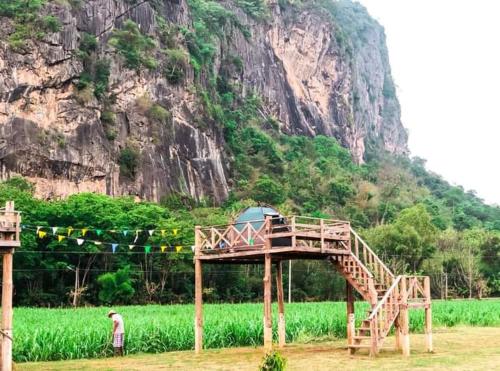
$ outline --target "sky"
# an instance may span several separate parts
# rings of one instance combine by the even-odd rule
[[[412,155],[427,159],[427,168],[441,175],[451,183],[461,185],[467,190],[472,189],[488,203],[500,204],[500,0],[359,0],[385,29],[392,71],[402,109],[402,122],[409,131],[409,147]]]

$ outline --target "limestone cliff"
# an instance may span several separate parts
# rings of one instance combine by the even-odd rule
[[[214,120],[207,119],[196,86],[202,86],[219,74],[223,74],[243,96],[255,92],[264,100],[265,114],[276,118],[282,131],[290,134],[335,136],[362,163],[367,148],[405,154],[407,150],[407,134],[400,121],[400,111],[390,71],[383,28],[370,18],[361,6],[344,1],[334,4],[335,10],[311,2],[299,7],[283,3],[265,3],[265,16],[257,17],[238,1],[218,3],[232,19],[217,37],[210,67],[214,75],[200,71],[194,62],[182,64],[182,56],[176,58],[182,69],[182,79],[172,78],[165,52],[173,44],[188,57],[189,32],[197,27],[191,7],[185,0],[97,0],[79,1],[48,1],[40,11],[40,17],[57,17],[60,27],[29,39],[21,46],[14,44],[12,35],[19,29],[11,15],[0,17],[0,176],[4,179],[18,173],[36,182],[36,192],[40,197],[51,198],[84,191],[92,191],[115,195],[129,194],[156,201],[169,192],[180,192],[198,199],[207,197],[219,202],[226,198],[231,187],[230,170],[231,160],[221,129]],[[149,68],[131,68],[110,40],[128,19],[136,23],[141,33],[156,41],[150,52]],[[99,61],[107,61],[105,94],[98,94]],[[94,78],[92,92],[82,83],[86,75]],[[90,50],[85,44],[89,34],[98,42]],[[137,162],[127,171],[126,159]],[[226,61],[232,58],[239,62],[229,66]]]

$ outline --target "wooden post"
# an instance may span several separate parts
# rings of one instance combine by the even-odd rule
[[[288,303],[291,303],[292,299],[292,284],[291,286],[292,280],[292,260],[289,260],[289,269],[288,286]]]
[[[410,349],[409,326],[409,317],[407,299],[407,277],[402,275],[401,284],[401,294],[400,315],[401,341],[402,354],[405,356],[410,356]]]
[[[276,282],[277,288],[278,310],[279,317],[278,318],[278,331],[279,347],[282,348],[286,345],[286,330],[284,310],[284,301],[282,273],[282,263],[283,262],[279,261],[276,266],[277,267]]]
[[[346,291],[347,313],[347,338],[349,346],[354,345],[355,327],[354,299],[353,291],[352,287],[346,279]],[[354,348],[349,348],[349,354],[354,354]]]
[[[376,316],[370,321],[370,334],[371,338],[370,349],[370,356],[373,357],[378,353],[378,315],[374,315]]]
[[[13,253],[4,253],[3,258],[3,274],[2,297],[2,369],[4,371],[12,371],[12,338],[13,334],[12,327],[12,320],[13,316],[12,307],[12,294],[13,284],[12,280],[13,258]]]
[[[263,320],[264,328],[264,348],[266,351],[272,349],[272,324],[271,291],[271,275],[272,267],[271,256],[268,252],[265,255],[264,283],[264,316]],[[268,243],[269,239],[267,239],[266,244]]]
[[[12,273],[13,269],[13,258],[14,248],[20,246],[20,227],[21,219],[19,213],[15,211],[14,205],[14,201],[7,201],[4,211],[0,211],[0,248],[3,255],[3,271],[2,294],[2,331],[1,335],[2,339],[1,352],[1,371],[12,371],[12,351],[13,333],[12,328],[13,312],[12,307],[13,285]]]
[[[401,317],[399,311],[394,322],[395,332],[395,348],[396,350],[400,350],[402,349],[401,340],[401,330],[400,319]],[[400,284],[397,284],[395,288],[395,297],[397,302],[395,303],[400,303],[401,299],[400,291],[399,288]]]
[[[296,245],[296,218],[297,217],[293,216],[291,218],[291,223],[292,235],[291,240],[292,248],[295,249]]]
[[[324,250],[324,230],[324,219],[320,219],[320,250],[323,254]]]
[[[431,298],[430,283],[430,279],[428,276],[424,278],[425,307],[425,338],[426,348],[427,352],[433,352],[432,326],[432,319]]]
[[[395,349],[398,350],[402,350],[402,342],[401,344],[402,337],[400,321],[400,319],[401,317],[399,313],[398,315],[394,322],[395,332]]]
[[[202,264],[199,258],[201,244],[199,232],[200,227],[197,226],[195,230],[195,325],[195,352],[200,353],[203,347],[203,332],[202,293],[203,290],[202,285]]]

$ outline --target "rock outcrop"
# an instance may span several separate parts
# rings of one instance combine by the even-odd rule
[[[145,1],[115,0],[88,0],[75,7],[52,1],[44,7],[43,13],[55,15],[62,24],[60,31],[46,34],[42,39],[28,41],[29,48],[16,52],[7,41],[13,30],[13,21],[7,17],[0,18],[0,175],[2,180],[18,173],[35,182],[37,195],[44,198],[54,198],[86,190],[114,195],[130,194],[144,199],[157,200],[172,191],[187,194],[197,199],[209,198],[219,203],[226,198],[231,187],[229,176],[230,162],[221,129],[210,120],[203,121],[203,108],[193,87],[196,77],[192,66],[186,66],[184,80],[179,84],[170,83],[161,68],[134,70],[129,68],[108,42],[114,30],[120,28],[128,18],[138,24],[141,31],[160,41],[158,15],[178,28],[191,29],[193,22],[189,7],[185,0]],[[227,72],[231,81],[239,86],[243,96],[255,91],[263,98],[266,114],[274,116],[285,133],[313,136],[319,134],[334,136],[349,149],[357,162],[363,162],[367,148],[405,154],[407,150],[407,134],[400,121],[400,110],[390,72],[383,28],[370,18],[359,4],[350,4],[349,11],[362,12],[364,24],[357,26],[341,13],[337,18],[326,10],[313,4],[300,9],[268,4],[270,15],[266,20],[252,18],[232,2],[224,4],[251,33],[250,37],[238,29],[219,39],[213,69],[220,72],[227,56],[238,56],[242,64],[241,68]],[[94,35],[98,41],[96,55],[109,62],[109,86],[106,102],[76,87],[85,67],[79,52],[85,34]],[[137,156],[138,165],[126,176],[120,171],[121,153],[130,147]],[[168,110],[168,119],[154,120],[147,113],[153,104]],[[113,130],[109,130],[109,121],[113,121]]]

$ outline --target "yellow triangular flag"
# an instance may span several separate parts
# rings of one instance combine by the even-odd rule
[[[84,228],[81,230],[82,236],[85,236],[88,230],[87,228]]]
[[[65,236],[61,235],[58,235],[58,242],[60,242],[65,239]]]
[[[166,230],[162,229],[161,232],[161,236],[164,237],[165,235]]]
[[[46,236],[47,232],[43,231],[38,231],[38,234],[39,238],[44,238]]]
[[[162,254],[164,251],[165,253],[165,251],[167,247],[168,246],[160,246]]]
[[[173,229],[173,234],[174,236],[177,235],[178,229]]]
[[[177,254],[178,253],[182,250],[182,246],[177,246],[175,247],[176,249]]]
[[[70,236],[74,229],[72,227],[68,227],[67,232],[68,238]]]

